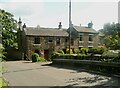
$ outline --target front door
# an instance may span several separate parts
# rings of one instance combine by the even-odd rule
[[[44,58],[47,59],[49,58],[49,50],[44,50]]]

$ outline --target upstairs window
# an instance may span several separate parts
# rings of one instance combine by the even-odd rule
[[[80,35],[80,41],[83,41],[83,35]]]
[[[49,42],[52,43],[53,41],[53,37],[49,37]]]
[[[93,35],[89,35],[89,41],[93,41]]]
[[[56,45],[60,45],[60,38],[58,38],[60,37],[56,38]]]
[[[36,36],[38,37],[35,37],[34,42],[34,44],[40,44],[40,37]]]

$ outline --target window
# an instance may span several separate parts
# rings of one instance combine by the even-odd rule
[[[93,35],[89,35],[89,41],[93,41]]]
[[[71,44],[73,47],[74,43],[74,40],[72,38],[71,40]]]
[[[69,39],[65,38],[65,42],[68,42],[68,40]]]
[[[60,38],[58,38],[60,37],[56,38],[56,45],[60,45]]]
[[[34,45],[35,44],[40,44],[40,37],[35,37]]]
[[[83,41],[83,35],[80,35],[80,41]]]
[[[49,41],[50,43],[53,42],[53,37],[49,37]]]

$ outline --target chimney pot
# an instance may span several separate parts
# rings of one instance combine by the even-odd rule
[[[62,27],[62,25],[60,21],[58,27],[60,30]]]

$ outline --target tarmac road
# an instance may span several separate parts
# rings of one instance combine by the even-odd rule
[[[9,86],[95,86],[99,85],[110,86],[120,86],[119,81],[120,83],[120,78],[110,77],[99,75],[92,73],[82,71],[78,72],[76,70],[72,70],[63,68],[58,68],[54,66],[45,65],[51,63],[49,62],[44,62],[32,63],[29,61],[10,61],[3,64],[7,67],[7,71],[3,74],[3,77],[9,82]]]

